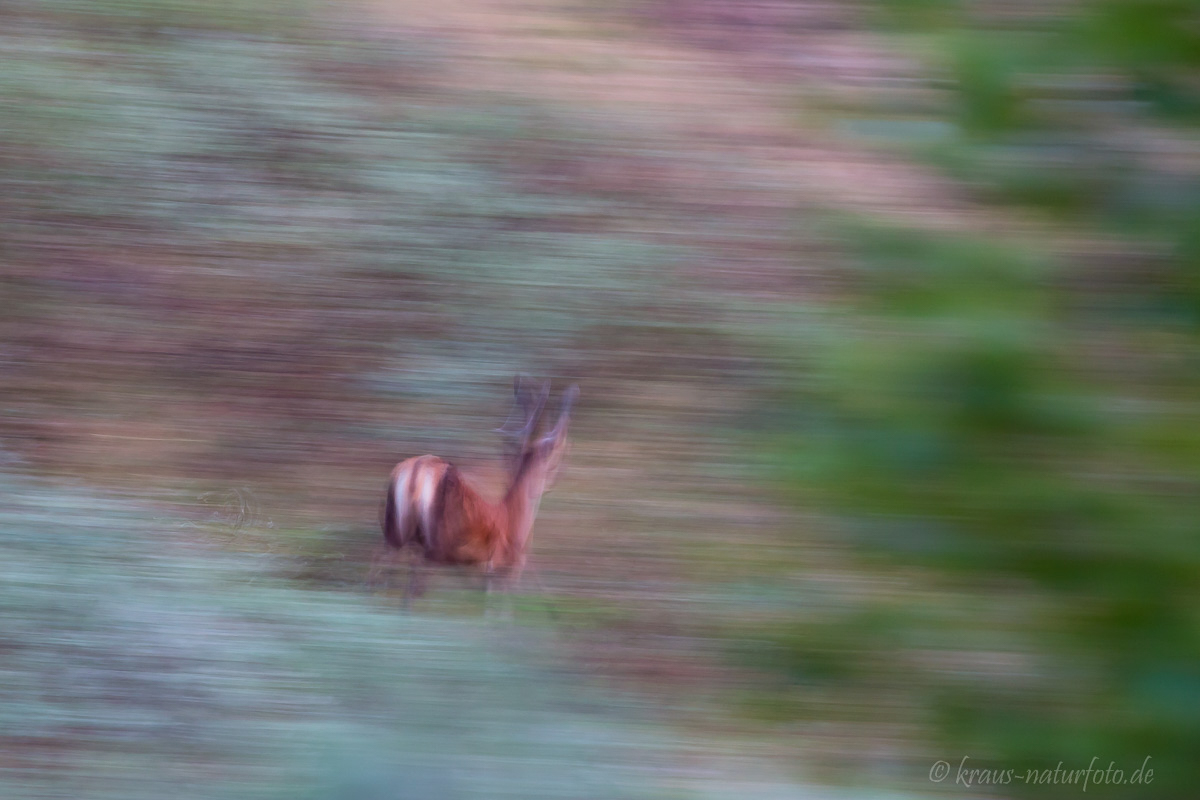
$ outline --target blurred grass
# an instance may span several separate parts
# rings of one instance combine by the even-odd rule
[[[160,798],[165,788],[185,797],[665,797],[653,774],[670,761],[668,737],[649,736],[648,721],[628,700],[590,688],[552,658],[537,632],[508,625],[406,615],[356,596],[307,591],[270,574],[269,558],[249,559],[214,548],[168,517],[152,520],[144,510],[82,491],[4,476],[0,518],[0,638],[6,653],[0,675],[5,701],[0,704],[0,792],[6,797]]]
[[[68,451],[51,458],[86,469],[101,454],[87,443],[89,436],[122,437],[127,420],[158,421],[162,459],[120,464],[125,480],[179,471],[190,481],[208,463],[224,479],[247,466],[247,480],[260,478],[263,458],[286,470],[292,457],[277,450],[296,427],[392,453],[422,437],[446,447],[446,436],[418,432],[431,418],[429,405],[499,415],[500,391],[517,368],[572,375],[609,368],[622,338],[631,352],[654,340],[670,350],[672,333],[709,335],[682,318],[686,296],[672,290],[672,269],[689,248],[655,236],[650,201],[611,196],[589,183],[589,164],[606,156],[637,159],[636,141],[613,145],[518,99],[458,94],[431,100],[432,46],[352,40],[303,40],[210,31],[197,20],[163,38],[113,48],[103,32],[74,26],[71,14],[15,14],[2,43],[17,68],[6,73],[4,95],[18,113],[6,117],[6,296],[13,299],[3,332],[21,364],[4,389],[16,400],[6,419],[10,433]],[[375,71],[413,80],[390,98],[379,97]],[[91,472],[113,478],[112,449]],[[332,398],[351,400],[357,407],[329,416]],[[149,4],[137,13],[176,13],[177,6]]]
[[[22,3],[0,9],[0,435],[26,468],[176,502],[162,542],[135,510],[110,501],[67,503],[68,492],[14,482],[6,558],[12,611],[0,619],[22,655],[3,714],[45,726],[33,741],[16,741],[12,782],[64,796],[152,796],[137,776],[183,781],[197,796],[612,796],[612,774],[639,797],[645,754],[631,755],[626,730],[645,732],[638,714],[576,714],[575,686],[536,661],[560,645],[584,671],[676,723],[632,747],[659,753],[686,729],[706,759],[714,743],[749,732],[767,762],[789,765],[799,752],[843,781],[929,790],[928,764],[950,751],[989,765],[1083,768],[1094,755],[1130,768],[1148,754],[1159,771],[1141,796],[1183,797],[1194,782],[1197,738],[1195,11],[1186,3],[1089,2],[1045,8],[940,2],[623,5],[572,10],[591,21],[607,42],[681,41],[801,104],[798,125],[826,126],[871,150],[789,148],[796,132],[747,121],[746,143],[662,130],[671,109],[640,107],[623,116],[447,80],[455,41],[429,30],[373,32],[318,4]],[[397,589],[360,596],[386,469],[426,449],[469,462],[490,458],[510,375],[518,369],[585,380],[573,460],[557,495],[547,498],[534,553],[547,586],[512,605],[519,626],[475,624],[481,599],[446,577],[415,617],[398,616]],[[958,194],[928,210],[913,190],[909,225],[841,204],[793,160],[850,160],[849,182],[886,183],[870,167],[906,157],[932,165]],[[619,59],[521,58],[525,75],[590,72]],[[181,715],[166,699],[178,683],[208,687]],[[126,583],[127,605],[71,610]],[[1007,794],[1063,796],[1077,786],[1006,786]],[[865,46],[866,25],[880,25],[883,57]],[[751,796],[713,778],[712,796]],[[665,796],[703,794],[698,785],[661,789]]]
[[[651,732],[644,714],[704,719],[721,659],[672,622],[720,601],[679,575],[697,567],[677,556],[736,514],[711,498],[726,485],[723,426],[730,425],[725,370],[740,358],[703,316],[715,304],[678,274],[701,251],[673,229],[695,215],[691,200],[668,202],[643,177],[673,158],[635,124],[605,128],[526,99],[442,85],[447,55],[437,37],[374,36],[326,7],[307,19],[290,7],[204,8],[168,3],[6,6],[0,51],[16,67],[0,76],[0,98],[11,111],[0,123],[0,219],[5,247],[0,283],[0,435],[27,471],[78,478],[165,509],[157,523],[138,522],[134,507],[83,500],[77,525],[65,491],[13,486],[5,563],[14,576],[2,621],[25,656],[8,669],[13,688],[1,712],[43,727],[11,732],[5,796],[155,796],[171,784],[184,796],[443,797],[466,796],[750,796],[790,791],[794,768],[780,756],[724,769],[711,746],[746,733],[737,717],[713,718],[710,731],[676,739],[681,754],[657,759],[679,727]],[[528,590],[507,605],[522,626],[477,623],[483,601],[467,582],[446,576],[412,617],[400,614],[401,574],[373,599],[365,595],[381,483],[395,460],[426,449],[472,463],[495,457],[489,431],[501,422],[515,370],[587,379],[574,461],[559,493],[580,501],[546,504],[539,526],[550,596]],[[595,679],[610,684],[597,703],[628,706],[631,716],[592,729],[578,716]],[[27,626],[40,619],[68,630],[75,647]],[[647,694],[619,700],[632,675]],[[99,601],[120,583],[123,606]],[[567,713],[561,726],[534,706]]]

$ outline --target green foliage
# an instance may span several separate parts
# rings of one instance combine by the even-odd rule
[[[975,189],[978,199],[1035,213],[1049,232],[1024,245],[903,230],[867,222],[841,230],[856,267],[854,290],[836,330],[794,341],[800,371],[789,379],[771,438],[776,467],[793,502],[828,516],[864,573],[918,588],[847,600],[840,620],[871,619],[886,608],[919,608],[931,592],[939,604],[973,609],[957,619],[895,613],[886,629],[803,619],[771,636],[759,662],[851,698],[903,684],[911,702],[925,709],[947,747],[1002,768],[1086,767],[1093,757],[1131,771],[1149,755],[1156,779],[1135,789],[1138,797],[1179,797],[1200,778],[1191,750],[1200,736],[1200,631],[1196,587],[1200,585],[1200,443],[1194,433],[1200,417],[1200,328],[1196,327],[1199,184],[1194,174],[1170,174],[1145,155],[1154,136],[1194,141],[1195,3],[1090,2],[1063,6],[1049,13],[991,15],[983,3],[904,9],[900,3],[881,3],[908,33],[921,32],[946,71],[959,133],[929,157]],[[944,669],[941,661],[989,657],[1014,657],[1020,669]],[[1017,796],[1060,796],[1078,787],[1016,783],[1004,788]],[[1092,248],[1078,254],[1062,241],[1107,241],[1103,265]],[[1130,786],[1097,785],[1088,794],[1129,797]],[[1020,608],[1021,617],[981,610]]]
[[[881,0],[870,7],[879,11],[879,18],[889,24],[907,30],[920,32],[946,24],[956,18],[962,4],[961,0]]]
[[[711,357],[720,329],[769,351],[760,379],[777,389],[761,441],[788,499],[832,526],[852,556],[842,593],[792,598],[790,582],[770,596],[767,568],[791,574],[790,556],[762,557],[751,587],[721,585],[674,598],[702,636],[719,627],[742,662],[779,676],[753,700],[777,718],[930,724],[949,746],[1016,767],[1154,758],[1152,796],[1183,797],[1198,781],[1189,746],[1200,737],[1197,504],[1200,486],[1200,221],[1196,175],[1157,158],[1196,121],[1194,3],[1087,2],[1025,12],[951,0],[892,0],[878,5],[934,62],[950,110],[927,126],[880,125],[938,143],[930,157],[983,202],[1009,205],[1052,229],[1025,242],[931,235],[864,221],[841,226],[832,238],[849,250],[848,299],[821,311],[726,297],[697,302],[673,265],[726,258],[680,242],[698,212],[691,190],[674,217],[640,187],[640,164],[662,159],[661,143],[638,144],[507,97],[453,96],[424,84],[439,56],[425,44],[309,41],[286,21],[304,18],[305,3],[50,0],[0,9],[2,254],[21,269],[0,275],[0,324],[28,325],[31,341],[67,324],[69,344],[140,341],[128,375],[68,350],[64,383],[39,386],[46,416],[138,401],[128,415],[198,398],[279,407],[307,390],[385,397],[398,408],[379,418],[297,413],[304,436],[338,425],[348,441],[430,437],[423,409],[468,407],[525,361],[544,369],[642,371],[654,376],[744,369],[747,359]],[[268,543],[286,535],[298,562],[264,571],[166,535],[132,508],[6,481],[0,541],[0,643],[6,646],[0,721],[52,754],[0,779],[45,796],[151,797],[176,784],[194,796],[328,797],[613,795],[612,776],[654,747],[604,712],[558,713],[581,699],[473,624],[380,615],[351,598],[300,590],[279,576],[326,584],[355,581],[358,530],[257,532]],[[696,475],[730,476],[711,430],[731,422],[719,396],[690,418],[672,392],[702,393],[698,382],[664,389],[657,416],[618,429],[614,463],[705,433],[714,439],[666,458],[672,502],[692,508],[715,543],[708,575],[727,569],[747,514],[714,517]],[[296,462],[285,437],[255,419],[219,436],[248,470]],[[670,529],[649,486],[643,504],[615,491],[600,503],[675,544],[696,571],[701,537]],[[556,611],[564,626],[620,629],[643,609],[568,599]],[[350,356],[316,381],[297,354],[376,355],[365,376]],[[619,537],[611,539],[649,574],[662,566]],[[239,531],[223,547],[271,549]],[[447,785],[440,769],[442,757],[467,764]],[[590,170],[596,152],[622,156]],[[1098,244],[1073,253],[1059,239]],[[654,438],[674,424],[687,436]],[[532,602],[521,615],[545,620]]]
[[[841,529],[876,569],[919,568],[927,581],[956,586],[942,601],[974,591],[1003,604],[1014,590],[1033,600],[1038,618],[1026,620],[1018,649],[1037,661],[1038,682],[1021,689],[962,678],[949,685],[919,671],[909,684],[935,713],[949,742],[969,753],[974,746],[1022,769],[1085,753],[1125,764],[1150,754],[1160,769],[1158,782],[1146,796],[1171,796],[1195,774],[1186,749],[1195,738],[1200,684],[1200,621],[1193,612],[1200,575],[1200,543],[1195,536],[1200,454],[1193,431],[1200,392],[1192,379],[1169,410],[1156,400],[1157,384],[1111,384],[1079,360],[1061,294],[1036,261],[992,244],[877,229],[845,236],[861,243],[860,303],[852,327],[827,341],[805,343],[807,374],[787,402],[794,410],[787,437],[776,438],[779,465],[798,503],[837,514]],[[861,671],[873,664],[875,681],[893,682],[922,651],[921,642],[928,620],[899,616],[888,626],[800,623],[761,660],[802,678],[861,688]],[[990,630],[988,621],[966,617],[964,635]],[[879,610],[864,600],[867,619]]]
[[[1027,124],[1025,117],[1027,111],[1020,92],[1018,71],[1023,63],[1022,54],[1018,48],[1019,42],[1010,37],[995,33],[988,35],[969,33],[962,33],[952,44],[952,67],[959,110],[959,124],[966,133],[978,135],[1015,130]]]
[[[1200,66],[1200,12],[1192,0],[1094,0],[1082,16],[1074,31],[1079,45],[1100,61],[1116,66],[1136,81],[1137,96],[1168,117],[1195,120],[1200,112],[1200,94],[1194,80],[1194,70]]]

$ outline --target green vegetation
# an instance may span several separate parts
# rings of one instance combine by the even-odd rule
[[[817,36],[767,2],[728,17],[701,0],[669,4],[679,31],[655,29],[657,2],[588,11],[587,25],[547,27],[545,37],[600,36],[597,53],[518,56],[520,81],[566,62],[570,79],[521,94],[473,86],[460,42],[429,29],[384,31],[322,2],[45,1],[0,7],[0,495],[0,796],[203,797],[759,797],[803,794],[798,762],[831,779],[961,795],[961,784],[928,782],[935,758],[1012,770],[1151,765],[1152,783],[1088,786],[1088,796],[1183,798],[1200,779],[1193,752],[1200,737],[1200,182],[1195,145],[1200,46],[1195,4],[1178,0],[1005,4],[894,0],[815,12]],[[445,578],[411,615],[400,613],[401,569],[373,593],[366,586],[382,478],[400,457],[431,450],[468,463],[490,460],[512,372],[522,369],[584,383],[572,462],[538,522],[539,583],[495,616],[465,578]],[[774,113],[721,129],[726,142],[669,103],[663,86],[635,72],[627,114],[608,111],[588,77],[622,61],[625,41],[653,43],[637,60],[693,77],[697,108],[719,108],[718,78],[748,63],[756,82],[791,80],[754,36],[819,40],[879,35],[914,72],[838,102],[823,122],[874,135],[831,174],[868,185],[883,161],[910,159],[947,180],[951,209],[855,207],[791,161],[837,159],[842,150],[792,142]],[[696,73],[657,50],[694,32],[714,64]],[[1079,787],[1019,782],[977,789],[1015,797],[1074,796]],[[605,15],[639,14],[636,35]]]
[[[670,736],[650,734],[640,714],[627,700],[583,686],[552,658],[540,634],[517,626],[400,614],[347,594],[307,591],[269,573],[281,560],[245,559],[196,542],[196,529],[170,529],[137,508],[79,490],[5,478],[0,523],[0,632],[6,655],[0,670],[1,791],[5,797],[158,799],[165,790],[190,798],[410,798],[606,796],[665,797],[651,766],[668,755]]]
[[[49,483],[4,477],[0,555],[0,795],[7,797],[302,797],[325,798],[721,796],[720,780],[744,781],[727,734],[689,743],[641,697],[594,685],[604,644],[584,637],[634,620],[638,601],[606,602],[578,589],[630,579],[629,564],[597,559],[657,513],[618,505],[628,490],[599,481],[573,509],[546,504],[542,526],[565,532],[556,590],[579,598],[516,597],[487,616],[478,593],[446,592],[447,579],[409,616],[400,611],[403,572],[374,594],[367,587],[382,480],[399,457],[430,449],[464,461],[490,459],[514,370],[589,378],[590,419],[616,418],[608,433],[581,419],[577,438],[604,443],[648,427],[647,448],[697,427],[698,419],[620,423],[629,395],[687,386],[692,369],[724,359],[716,333],[697,322],[671,273],[692,248],[660,234],[682,210],[640,195],[639,166],[660,156],[637,130],[597,130],[528,100],[440,85],[447,58],[436,42],[336,29],[288,4],[10,3],[0,13],[0,100],[8,111],[0,122],[0,456],[6,472],[40,473]],[[706,461],[696,457],[640,484],[653,498],[702,491],[688,480]],[[567,479],[611,469],[628,455],[591,456],[586,445]],[[590,509],[589,525],[611,508],[610,534],[596,539],[575,522],[577,508]],[[702,752],[711,790],[683,763]],[[785,790],[795,775],[765,778],[763,792]],[[665,549],[677,553],[683,534],[672,532]]]
[[[1138,797],[1183,797],[1200,777],[1193,752],[1200,735],[1200,438],[1195,247],[1200,174],[1153,159],[1154,143],[1194,137],[1196,6],[1190,3],[1091,2],[1059,9],[991,14],[982,4],[889,3],[890,15],[950,76],[948,114],[957,132],[930,157],[973,188],[979,200],[1024,212],[1034,220],[1023,245],[857,223],[840,235],[857,269],[854,296],[836,334],[794,343],[801,367],[788,384],[775,452],[790,495],[801,507],[830,513],[832,527],[860,553],[862,573],[904,588],[877,597],[858,597],[832,617],[797,621],[774,638],[774,659],[796,681],[799,713],[821,716],[827,706],[805,702],[831,686],[844,706],[875,697],[880,716],[901,720],[919,707],[953,754],[970,755],[975,766],[1018,770],[1117,764],[1128,775],[1149,755],[1155,780],[1132,791]],[[1015,796],[1061,796],[1074,787],[1016,782],[996,789]],[[1130,786],[1098,785],[1088,794],[1131,797]]]

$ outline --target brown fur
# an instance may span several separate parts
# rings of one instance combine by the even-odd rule
[[[498,502],[490,502],[471,485],[457,468],[440,458],[427,455],[406,460],[393,469],[386,492],[382,527],[386,544],[398,549],[414,543],[420,547],[426,560],[434,563],[483,566],[489,569],[513,567],[516,560],[515,526],[510,523],[519,504],[511,491]],[[428,481],[434,486],[431,504],[426,504],[421,491]],[[401,489],[405,492],[402,499],[396,495]]]
[[[438,536],[429,559],[437,562],[455,564],[478,564],[496,567],[512,566],[508,563],[497,563],[497,557],[508,532],[507,513],[502,505],[488,502],[465,481],[461,473],[454,466],[448,466],[441,480],[438,511],[439,517]]]
[[[495,503],[485,498],[463,478],[460,470],[439,457],[425,455],[407,459],[393,469],[387,487],[381,524],[386,544],[396,550],[412,544],[421,548],[424,559],[434,563],[478,566],[488,573],[503,569],[515,578],[524,566],[532,525],[542,493],[555,472],[565,450],[569,411],[577,391],[573,386],[564,397],[563,410],[553,430],[534,444],[530,440],[545,393],[529,413],[507,491]]]

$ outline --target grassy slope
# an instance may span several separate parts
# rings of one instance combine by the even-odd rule
[[[650,18],[562,3],[381,3],[395,30],[278,28],[280,16],[165,1],[86,5],[62,0],[3,9],[0,50],[17,68],[0,73],[0,96],[19,111],[5,118],[0,211],[5,243],[0,281],[0,437],[27,467],[168,500],[165,523],[124,530],[131,509],[97,502],[69,532],[101,549],[53,550],[64,493],[26,484],[14,488],[11,626],[44,616],[95,657],[97,673],[47,673],[65,708],[6,706],[10,719],[49,719],[46,735],[14,743],[15,783],[95,779],[96,769],[149,795],[168,770],[192,771],[193,791],[246,795],[231,782],[322,791],[357,774],[393,787],[405,772],[470,793],[584,794],[589,762],[629,780],[744,796],[709,769],[715,743],[750,732],[773,792],[769,769],[790,769],[799,751],[892,784],[924,758],[919,692],[961,679],[1005,684],[1029,672],[1025,586],[965,586],[896,561],[852,562],[822,521],[780,510],[761,479],[763,408],[797,405],[830,357],[838,409],[872,408],[856,382],[893,361],[855,362],[856,336],[903,344],[836,300],[872,277],[843,270],[848,260],[891,265],[891,239],[847,260],[845,242],[876,246],[870,227],[826,225],[828,208],[931,231],[998,230],[1040,246],[1047,227],[981,206],[931,171],[858,143],[836,119],[850,108],[940,109],[910,63],[875,48],[850,4],[756,3],[736,25],[708,18],[707,3],[633,4]],[[362,594],[382,476],[399,457],[432,450],[476,464],[489,458],[512,371],[522,368],[585,382],[569,473],[543,510],[534,549],[558,619],[535,600],[517,607],[526,628],[461,621],[479,610],[473,597],[436,591],[413,619]],[[626,689],[690,733],[641,725],[640,715],[575,709],[579,683],[560,674],[565,665]],[[25,627],[10,636],[28,657],[10,672],[30,698],[46,665],[64,661],[57,639]],[[533,788],[491,776],[545,751],[551,758]],[[469,765],[444,777],[396,754],[428,751]],[[173,680],[208,689],[186,710],[166,711]],[[672,778],[648,777],[626,736],[641,744]],[[885,115],[873,130],[943,136],[945,126],[903,128]],[[230,787],[207,784],[188,754],[229,774]],[[115,583],[130,584],[126,605],[90,602]],[[92,614],[71,622],[58,599],[75,593]],[[570,653],[551,668],[530,653]],[[129,655],[178,652],[170,664]],[[300,732],[289,746],[273,726]],[[135,621],[161,606],[158,623]]]
[[[720,326],[706,287],[680,278],[711,263],[693,235],[741,206],[672,196],[670,176],[712,161],[713,154],[675,155],[644,128],[609,117],[604,128],[516,96],[438,84],[449,57],[435,40],[369,39],[354,31],[319,40],[248,17],[164,3],[63,4],[6,8],[0,47],[16,68],[1,76],[0,92],[19,111],[5,120],[0,370],[6,462],[159,501],[161,519],[95,496],[12,480],[4,508],[6,667],[4,796],[156,797],[172,782],[187,796],[392,796],[410,780],[467,796],[614,796],[613,792],[705,795],[793,793],[772,772],[793,769],[791,748],[781,742],[743,764],[718,760],[743,722],[713,712],[723,682],[735,680],[694,622],[747,593],[708,586],[713,575],[736,582],[755,572],[727,532],[764,533],[775,523],[723,466],[740,393],[723,378],[746,363]],[[382,476],[399,456],[432,449],[469,462],[492,456],[483,432],[498,423],[513,370],[586,377],[570,474],[543,511],[537,557],[568,634],[560,639],[512,626],[453,621],[462,604],[446,593],[428,601],[442,616],[405,618],[362,593]],[[644,688],[637,701],[597,695],[563,670]],[[702,722],[687,735],[645,724],[644,713]],[[720,234],[735,242],[742,234],[729,218]],[[518,615],[544,622],[536,603]]]
[[[659,726],[633,698],[599,691],[552,654],[544,634],[512,624],[398,614],[366,597],[306,590],[273,574],[274,557],[248,559],[207,544],[196,528],[75,489],[5,476],[0,524],[0,631],[5,657],[0,672],[0,792],[6,797],[75,798],[237,797],[641,797],[704,796],[682,754],[706,755],[705,774],[717,782],[745,778],[744,770],[707,747],[689,743]],[[761,773],[738,796],[771,796]]]

